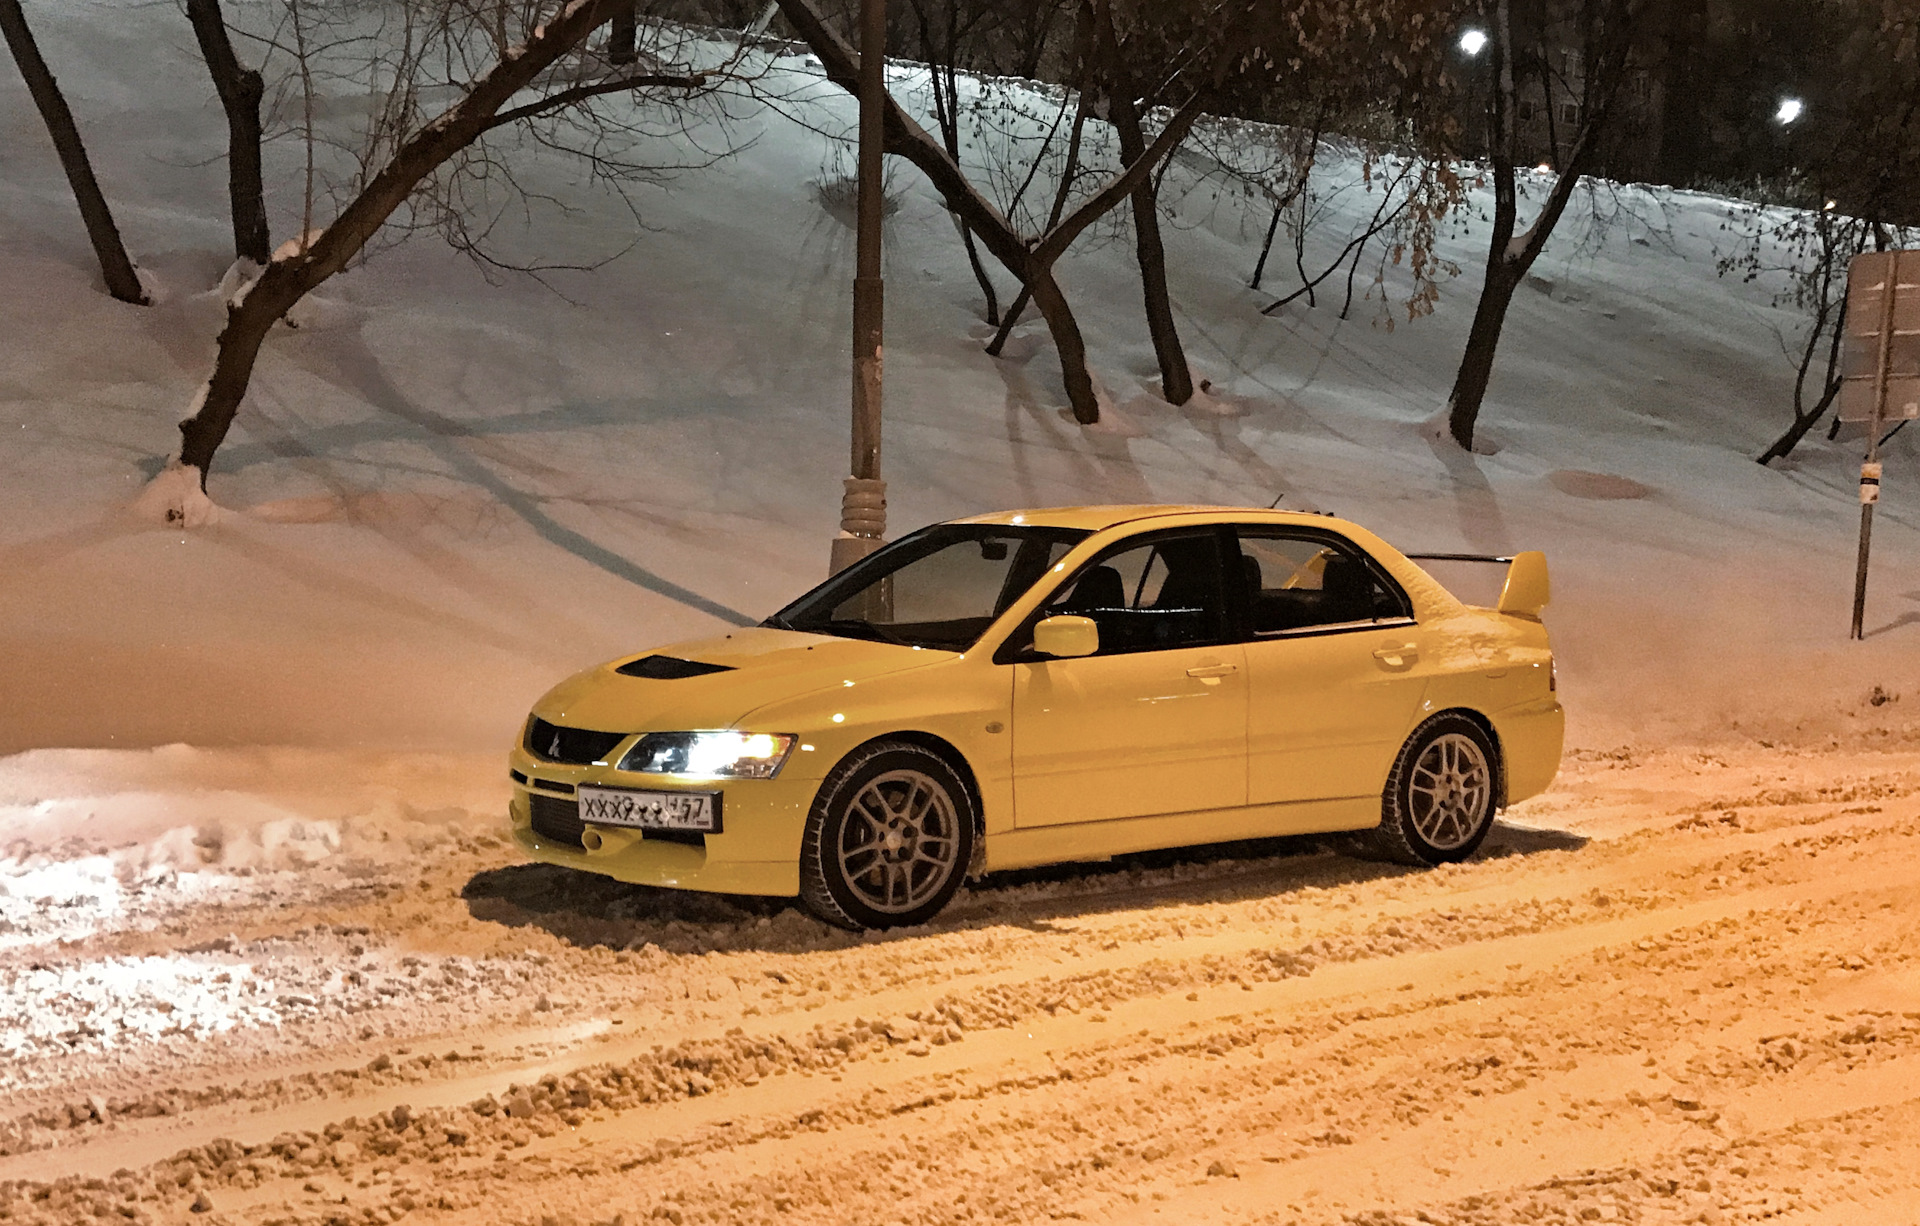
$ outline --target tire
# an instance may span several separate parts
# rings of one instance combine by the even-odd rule
[[[975,815],[970,794],[954,769],[941,757],[919,746],[899,741],[879,741],[861,748],[839,764],[823,783],[808,818],[800,857],[800,898],[805,907],[823,921],[847,929],[882,929],[923,924],[940,911],[956,893],[971,863],[975,838]]]
[[[1471,718],[1452,712],[1439,714],[1416,728],[1396,757],[1383,794],[1381,825],[1371,833],[1372,850],[1387,859],[1417,867],[1465,861],[1475,853],[1491,829],[1501,793],[1498,752],[1485,730]]]

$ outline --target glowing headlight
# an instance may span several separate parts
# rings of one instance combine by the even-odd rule
[[[619,762],[618,770],[695,778],[728,778],[767,779],[776,775],[791,751],[796,737],[785,735],[723,731],[648,733]]]

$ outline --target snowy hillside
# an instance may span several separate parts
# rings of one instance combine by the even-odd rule
[[[849,130],[851,107],[798,56],[774,67],[788,113],[736,102],[727,132],[739,154],[642,194],[646,230],[555,158],[528,164],[576,213],[543,215],[513,250],[562,264],[633,250],[602,270],[493,284],[427,235],[334,280],[272,341],[209,489],[230,515],[208,530],[162,531],[126,509],[179,441],[174,427],[207,369],[221,314],[212,291],[228,261],[220,111],[174,10],[75,3],[35,13],[137,262],[161,290],[153,308],[124,307],[103,295],[57,165],[17,78],[1,73],[0,352],[1,749],[265,744],[493,754],[551,679],[613,653],[760,617],[821,576],[845,467],[849,232],[816,202],[814,183],[846,159],[816,129]],[[1914,703],[1864,706],[1873,684],[1898,693],[1920,672],[1920,474],[1910,433],[1891,448],[1865,645],[1845,642],[1855,528],[1854,447],[1812,439],[1783,473],[1749,460],[1784,425],[1790,376],[1770,287],[1715,276],[1725,202],[1689,194],[1628,192],[1643,223],[1557,237],[1512,316],[1483,422],[1499,454],[1469,457],[1418,430],[1444,401],[1477,287],[1477,218],[1446,249],[1463,267],[1433,317],[1385,330],[1365,304],[1343,325],[1327,305],[1259,315],[1271,296],[1246,290],[1265,207],[1188,191],[1169,234],[1174,300],[1196,373],[1212,379],[1218,402],[1182,411],[1159,401],[1128,247],[1093,234],[1060,267],[1117,413],[1093,431],[1069,421],[1050,343],[1036,320],[1000,361],[980,353],[977,292],[948,219],[928,186],[902,164],[888,238],[886,465],[893,530],[1008,505],[1184,500],[1325,508],[1367,523],[1406,549],[1547,550],[1557,583],[1552,611],[1576,744],[1603,745],[1650,735],[1842,735],[1912,726]],[[297,142],[268,148],[276,240],[298,225]]]

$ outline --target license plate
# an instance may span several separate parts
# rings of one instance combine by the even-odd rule
[[[581,785],[577,792],[580,820],[585,823],[632,828],[674,830],[719,834],[721,827],[717,793],[644,791]]]

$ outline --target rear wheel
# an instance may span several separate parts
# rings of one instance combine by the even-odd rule
[[[1375,849],[1388,858],[1403,863],[1426,866],[1463,861],[1473,855],[1490,832],[1498,802],[1498,756],[1489,736],[1475,721],[1456,713],[1443,713],[1417,728],[1398,754],[1384,792],[1381,826],[1372,834]]]
[[[818,918],[841,927],[880,929],[925,923],[947,904],[960,885],[972,855],[975,821],[968,792],[952,768],[940,757],[913,743],[881,741],[862,749],[840,764],[822,785],[808,820],[801,853],[801,900]]]

